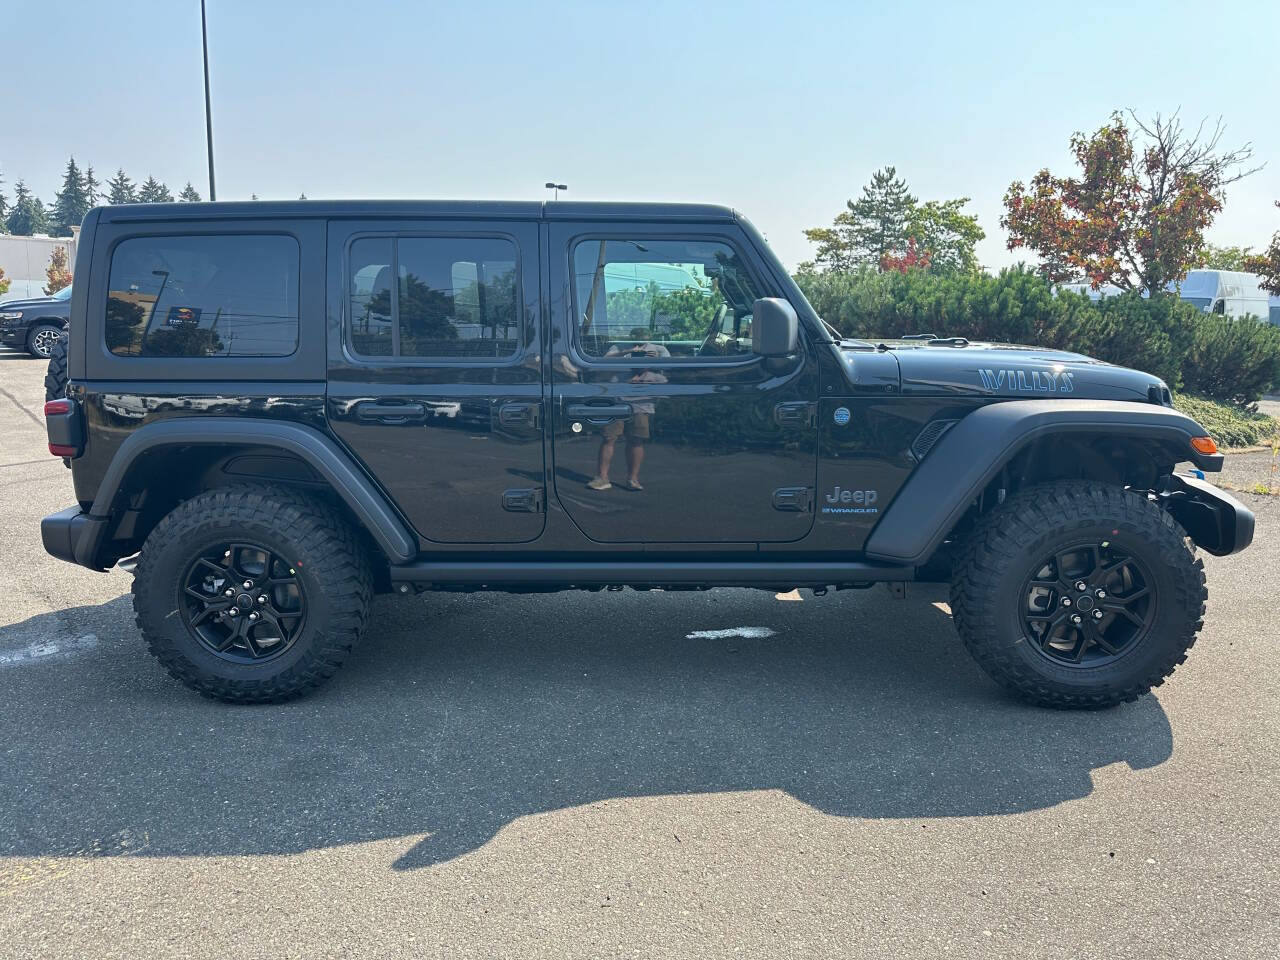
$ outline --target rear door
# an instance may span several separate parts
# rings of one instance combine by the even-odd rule
[[[534,221],[333,222],[329,238],[331,323],[327,409],[330,427],[385,489],[425,543],[529,542],[542,534],[545,512],[538,237]]]
[[[646,544],[783,542],[804,538],[813,523],[812,499],[816,468],[817,358],[801,336],[800,350],[793,357],[765,359],[751,351],[752,304],[757,297],[783,295],[767,281],[768,273],[735,222],[628,224],[553,221],[548,225],[556,343],[552,358],[555,495],[575,524],[592,540]]]

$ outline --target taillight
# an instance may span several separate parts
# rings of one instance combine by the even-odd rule
[[[74,458],[80,455],[81,451],[79,443],[81,435],[79,419],[79,409],[74,400],[66,398],[60,398],[45,402],[44,413],[49,437],[48,448],[50,454],[62,458]]]

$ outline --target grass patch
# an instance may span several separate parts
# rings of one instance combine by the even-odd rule
[[[1280,435],[1280,425],[1275,418],[1234,404],[1183,394],[1174,394],[1174,404],[1177,409],[1191,417],[1205,427],[1221,448],[1235,448],[1273,444]]]

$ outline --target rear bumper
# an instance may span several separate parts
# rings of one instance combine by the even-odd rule
[[[1214,555],[1223,556],[1242,551],[1252,543],[1255,521],[1253,512],[1227,493],[1205,480],[1185,474],[1173,474],[1170,488],[1161,495],[1170,512],[1196,544]]]
[[[41,520],[41,532],[43,545],[47,553],[56,558],[96,570],[104,569],[97,561],[100,545],[107,528],[108,519],[93,517],[74,506],[46,517]]]

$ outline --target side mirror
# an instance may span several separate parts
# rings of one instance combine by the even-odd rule
[[[784,357],[794,355],[798,350],[798,318],[794,308],[783,298],[761,298],[754,301],[751,326],[752,334],[752,350],[754,354],[765,357]]]

